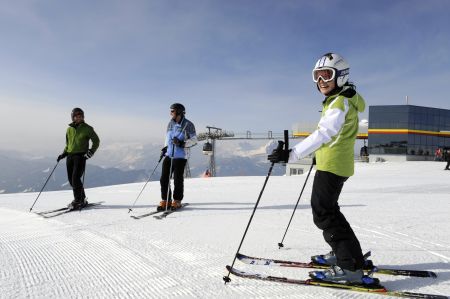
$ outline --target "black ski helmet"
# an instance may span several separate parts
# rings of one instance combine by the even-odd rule
[[[79,114],[81,114],[83,117],[84,119],[84,111],[80,108],[77,107],[73,109],[71,113],[71,117],[73,121],[74,117],[74,115]]]
[[[178,115],[184,115],[185,113],[185,108],[182,104],[178,103],[175,103],[170,106],[171,111],[172,110],[175,110],[177,116]]]

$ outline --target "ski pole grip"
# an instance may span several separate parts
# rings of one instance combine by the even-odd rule
[[[288,130],[284,130],[284,144],[285,150],[289,150],[289,141]]]

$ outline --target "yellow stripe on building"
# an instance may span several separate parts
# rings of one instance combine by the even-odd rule
[[[308,132],[294,132],[293,135],[295,137],[307,137],[312,133]],[[359,139],[368,139],[368,133],[358,133],[356,138]]]
[[[443,137],[450,137],[450,131],[443,132],[423,130],[403,129],[370,129],[369,128],[368,133],[358,133],[357,135],[357,139],[368,139],[368,135],[373,134],[412,134],[423,135]],[[293,135],[295,137],[307,137],[312,133],[308,132],[294,132]]]
[[[431,136],[446,137],[450,137],[450,132],[443,132],[433,131],[423,130],[403,129],[369,129],[368,132],[370,134],[409,134],[426,135]]]

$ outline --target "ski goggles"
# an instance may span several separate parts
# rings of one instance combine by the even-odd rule
[[[337,77],[344,77],[349,74],[349,68],[344,69],[339,71],[333,68],[327,67],[323,67],[321,68],[317,68],[312,71],[313,80],[316,84],[321,78],[324,82],[329,82],[333,80]]]
[[[324,82],[328,82],[333,81],[336,75],[336,70],[332,68],[326,67],[322,67],[324,68],[314,69],[313,68],[312,74],[313,80],[316,84],[321,78]]]

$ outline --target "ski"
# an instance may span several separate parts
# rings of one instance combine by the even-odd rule
[[[169,215],[173,213],[178,211],[188,205],[190,204],[188,203],[182,203],[181,207],[175,210],[168,210],[159,215],[152,216],[155,218],[160,220],[165,218]]]
[[[66,207],[62,208],[56,209],[53,210],[49,210],[40,212],[35,212],[35,214],[42,215],[53,213],[65,210],[68,208]]]
[[[153,211],[145,214],[137,215],[131,215],[130,217],[137,220],[153,215],[156,215],[154,214],[165,212],[163,211]]]
[[[71,212],[76,211],[80,211],[87,208],[100,205],[104,202],[95,202],[93,203],[88,203],[85,207],[81,209],[63,208],[52,211],[54,212],[49,212],[45,214],[37,214],[45,218],[51,218],[65,214]]]
[[[263,274],[246,272],[235,269],[230,266],[226,266],[227,270],[234,275],[242,278],[276,282],[300,285],[309,286],[314,286],[332,288],[359,292],[363,292],[384,295],[407,298],[439,299],[448,299],[448,296],[419,293],[397,291],[389,290],[382,286],[368,286],[353,284],[349,284],[328,282],[309,279],[305,280],[292,279],[284,277],[275,276],[271,276]]]
[[[252,257],[239,253],[235,256],[242,262],[247,264],[256,265],[286,267],[309,268],[328,269],[330,266],[318,264],[313,262],[302,262],[288,261],[269,259],[264,258]],[[374,266],[370,262],[364,270],[367,272],[383,274],[392,275],[406,276],[421,277],[427,277],[436,278],[437,276],[435,272],[424,270],[417,270],[395,269],[391,269]]]

